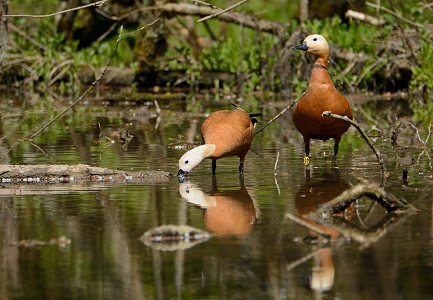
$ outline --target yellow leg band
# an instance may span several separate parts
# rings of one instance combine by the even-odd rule
[[[303,159],[304,164],[307,166],[310,164],[310,160],[309,156],[305,156]]]

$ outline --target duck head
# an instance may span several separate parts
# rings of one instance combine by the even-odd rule
[[[292,48],[294,50],[302,50],[312,54],[317,58],[323,58],[327,60],[329,56],[329,46],[327,40],[321,35],[317,34],[313,34],[306,37],[302,43]]]
[[[206,144],[197,147],[187,152],[180,158],[178,166],[179,166],[178,177],[180,179],[184,177],[204,159],[212,155],[212,154],[215,149],[215,145],[210,144]]]

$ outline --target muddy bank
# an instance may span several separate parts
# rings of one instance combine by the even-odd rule
[[[14,184],[18,183],[23,184],[43,184],[66,183],[110,182],[115,183],[152,183],[168,181],[172,174],[164,171],[134,171],[114,170],[106,168],[94,167],[82,164],[76,165],[0,165],[0,182]]]

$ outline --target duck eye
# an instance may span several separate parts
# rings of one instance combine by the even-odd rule
[[[190,162],[187,160],[186,159],[185,164],[188,164]]]
[[[313,38],[313,41],[317,41],[317,38]]]

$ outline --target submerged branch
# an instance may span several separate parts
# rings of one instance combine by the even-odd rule
[[[285,217],[296,223],[309,229],[319,234],[328,237],[332,235],[328,233],[324,231],[323,231],[319,228],[318,227],[313,225],[290,213],[286,213]]]
[[[361,180],[361,182],[353,187],[348,189],[332,200],[320,206],[313,214],[316,217],[313,219],[322,219],[324,216],[329,217],[336,214],[342,213],[351,203],[364,196],[365,196],[375,201],[385,208],[389,212],[399,212],[408,211],[412,212],[416,210],[415,208],[404,200],[397,197],[389,193],[385,192],[385,190],[375,183],[365,180]]]
[[[382,184],[384,184],[384,181],[386,177],[386,168],[384,162],[378,149],[376,148],[371,140],[366,133],[365,133],[357,122],[350,119],[346,116],[344,116],[333,114],[329,111],[325,111],[322,113],[322,117],[328,117],[337,119],[342,120],[349,123],[355,127],[370,147],[376,156],[381,169],[382,180]]]

